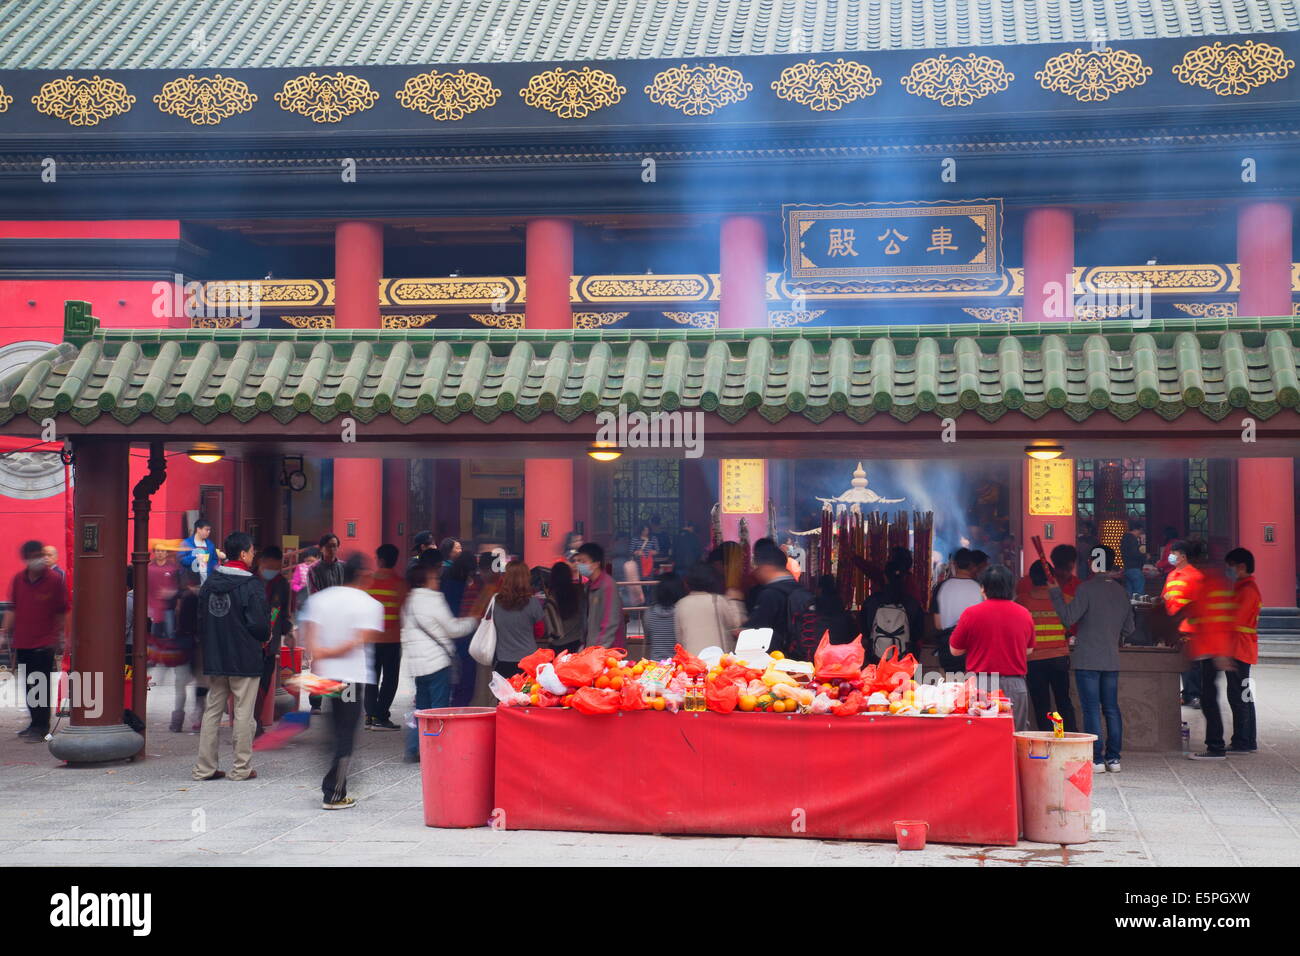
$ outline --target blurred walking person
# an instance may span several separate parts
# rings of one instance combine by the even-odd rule
[[[1206,562],[1207,555],[1202,541],[1175,541],[1170,548],[1170,556],[1175,565],[1165,582],[1164,595],[1166,613],[1179,616],[1185,651],[1190,662],[1199,667],[1201,708],[1206,722],[1205,751],[1188,754],[1192,760],[1220,760],[1226,756],[1222,721],[1217,699],[1217,673],[1235,668],[1231,655],[1236,618],[1236,601],[1233,590],[1225,576]]]
[[[26,567],[12,578],[10,594],[11,609],[5,612],[0,627],[15,652],[15,664],[25,676],[25,698],[29,716],[29,726],[17,734],[19,738],[31,741],[43,740],[49,731],[51,708],[56,691],[53,677],[58,646],[62,642],[68,607],[67,589],[64,577],[49,569],[41,541],[32,540],[24,543],[19,551]]]
[[[1256,719],[1251,668],[1258,660],[1258,622],[1262,605],[1262,596],[1254,578],[1255,558],[1249,550],[1239,547],[1228,552],[1224,559],[1234,590],[1234,630],[1232,635],[1230,656],[1235,667],[1226,671],[1227,695],[1233,722],[1232,733],[1227,749],[1228,755],[1243,755],[1255,753],[1257,749]],[[1216,698],[1214,702],[1214,719],[1221,725]]]
[[[1052,725],[1046,714],[1055,710],[1061,715],[1066,733],[1076,732],[1073,703],[1070,698],[1070,652],[1065,625],[1056,609],[1048,588],[1049,578],[1041,560],[1035,560],[1029,569],[1030,587],[1018,594],[1017,601],[1029,611],[1034,621],[1035,644],[1027,659],[1027,684],[1034,711],[1034,724],[1039,731],[1052,730]]]
[[[474,632],[479,619],[471,616],[457,617],[452,614],[440,588],[443,566],[442,561],[431,562],[421,559],[407,574],[407,596],[401,611],[401,645],[407,668],[415,683],[414,708],[418,710],[451,707],[453,688],[462,678],[455,640]],[[407,762],[419,761],[418,730],[407,728],[405,758]]]
[[[250,535],[233,531],[224,541],[224,553],[235,556],[225,564],[210,568],[199,594],[197,609],[198,629],[202,642],[203,663],[209,686],[200,734],[198,758],[191,774],[195,780],[214,780],[227,776],[218,767],[218,736],[228,698],[234,697],[232,732],[235,759],[229,779],[240,780],[256,778],[256,771],[251,768],[255,705],[264,663],[264,647],[270,636],[270,617],[263,585],[251,572],[254,552]]]
[[[270,545],[261,550],[256,560],[256,572],[264,587],[268,605],[270,636],[264,650],[263,670],[261,675],[255,712],[257,729],[256,735],[261,736],[265,729],[264,722],[265,704],[268,694],[273,700],[277,688],[281,651],[286,636],[290,634],[293,620],[291,591],[289,582],[283,573],[283,552],[278,546]]]
[[[373,582],[373,572],[366,557],[358,553],[339,563],[341,582],[314,593],[299,618],[307,650],[313,661],[313,671],[319,676],[344,683],[338,694],[331,698],[332,760],[322,783],[322,809],[333,810],[352,808],[357,801],[347,793],[347,777],[361,711],[364,686],[373,682],[373,671],[369,668],[366,645],[378,641],[384,630],[384,606],[366,592]]]
[[[406,598],[407,588],[404,578],[395,569],[400,556],[398,548],[391,544],[383,544],[375,551],[378,567],[373,576],[373,581],[367,592],[384,606],[384,627],[382,637],[369,648],[376,681],[366,686],[364,705],[366,730],[396,731],[401,728],[391,721],[391,706],[396,694],[402,653],[401,632],[401,608]],[[429,565],[426,556],[432,554],[440,568],[442,563],[436,550],[424,552],[416,565]]]
[[[555,650],[557,656],[564,651],[575,653],[584,646],[587,625],[585,593],[580,581],[575,580],[575,573],[571,565],[564,561],[556,561],[550,570],[547,586],[547,595],[543,606],[545,625],[544,633],[548,646]]]

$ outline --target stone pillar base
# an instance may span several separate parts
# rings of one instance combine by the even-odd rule
[[[144,738],[124,724],[89,726],[69,726],[59,731],[49,743],[49,751],[55,757],[73,765],[101,763],[128,759],[137,754],[143,746]]]

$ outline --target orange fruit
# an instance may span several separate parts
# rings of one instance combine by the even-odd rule
[[[770,653],[770,657],[775,660],[782,660],[785,656],[782,652],[778,650]]]
[[[758,704],[763,707],[767,707],[773,703],[773,697],[769,694],[763,694],[758,699]]]
[[[783,713],[790,709],[787,705],[791,703],[783,700],[776,700],[772,706],[772,711],[778,713]]]
[[[609,656],[606,660],[606,666],[610,668],[618,667],[619,663],[619,659],[613,656]]]
[[[621,690],[624,684],[624,680],[622,676],[617,676],[608,681],[608,686],[612,689],[617,690]]]
[[[539,700],[539,695],[535,693],[530,695],[529,701],[531,705],[537,705]]]
[[[655,698],[651,703],[652,708],[657,711],[662,711],[665,709],[666,703],[664,698]]]
[[[758,703],[757,698],[751,695],[743,695],[739,697],[738,706],[741,711],[748,712],[754,711]]]
[[[602,689],[609,688],[611,685],[611,681],[609,677],[602,674],[595,680],[595,688]]]

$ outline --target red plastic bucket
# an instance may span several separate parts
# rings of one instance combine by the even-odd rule
[[[494,805],[495,707],[427,708],[415,712],[419,730],[419,743],[425,824],[430,827],[451,828],[487,826]]]
[[[897,845],[900,850],[921,850],[925,848],[929,824],[925,821],[908,820],[910,821],[894,821]]]

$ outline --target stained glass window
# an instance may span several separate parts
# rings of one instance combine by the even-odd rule
[[[660,534],[671,538],[680,527],[681,505],[681,462],[673,459],[624,459],[617,465],[613,478],[614,533],[629,535],[637,534],[640,525],[652,518],[658,518]]]
[[[1187,459],[1185,467],[1186,474],[1187,528],[1189,536],[1198,537],[1203,539],[1208,537],[1209,519],[1208,509],[1209,501],[1209,468],[1207,459]]]

